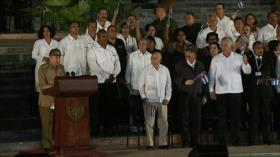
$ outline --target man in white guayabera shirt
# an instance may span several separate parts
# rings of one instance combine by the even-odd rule
[[[278,25],[278,19],[277,12],[275,11],[271,11],[267,13],[267,21],[268,21],[267,25],[266,25],[259,30],[257,36],[257,41],[258,41],[262,42],[266,47],[269,42],[269,41],[277,39],[276,38],[276,32]]]
[[[85,34],[81,36],[83,38],[84,42],[86,48],[88,49],[96,44],[96,40],[97,36],[96,37],[97,31],[96,33],[97,29],[97,22],[95,20],[91,19],[88,20],[87,28]]]
[[[85,75],[87,74],[86,49],[84,42],[84,41],[79,35],[79,25],[77,21],[71,21],[69,27],[69,34],[65,37],[58,43],[58,47],[60,50],[62,54],[62,65],[63,63],[65,69],[66,75],[74,75],[78,76]]]
[[[246,74],[251,74],[251,67],[247,59],[246,55],[243,56],[232,51],[232,47],[233,43],[232,39],[228,37],[224,37],[221,42],[222,53],[219,54],[214,57],[211,62],[209,76],[210,74],[209,90],[211,99],[216,99],[217,101],[218,117],[219,115],[218,126],[218,136],[220,144],[226,144],[226,128],[227,116],[230,115],[231,124],[231,128],[232,144],[235,145],[239,145],[239,136],[240,130],[239,126],[240,118],[241,94],[243,91],[241,75],[241,69]]]
[[[104,8],[102,7],[98,9],[97,14],[97,21],[96,19],[97,25],[97,33],[98,31],[103,29],[107,31],[107,29],[111,24],[111,22],[107,20],[108,18],[108,12],[107,8]]]
[[[129,54],[129,56],[126,69],[125,77],[126,83],[127,81],[128,88],[130,91],[130,97],[129,95],[130,103],[130,116],[131,124],[136,126],[138,121],[140,120],[136,117],[143,114],[143,109],[141,97],[139,93],[138,83],[139,81],[139,76],[142,71],[144,67],[151,64],[151,55],[147,50],[147,40],[143,38],[139,40],[138,44],[140,49]],[[130,130],[134,132],[136,131],[135,127],[130,128],[133,130]]]
[[[139,91],[141,95],[143,102],[144,113],[146,129],[147,139],[148,143],[147,148],[150,148],[154,146],[153,130],[154,126],[156,111],[158,114],[158,118],[157,116],[159,131],[159,148],[168,148],[167,140],[168,124],[167,118],[168,116],[167,112],[168,108],[167,106],[170,99],[172,90],[171,85],[171,79],[169,71],[166,67],[160,64],[162,56],[160,51],[153,53],[151,59],[151,65],[146,66],[143,70],[140,75],[139,82]]]
[[[115,107],[118,106],[117,102],[117,98],[116,79],[119,74],[121,70],[120,62],[119,57],[115,48],[108,44],[108,36],[106,30],[100,30],[97,34],[97,41],[96,45],[92,47],[88,50],[88,54],[87,59],[90,71],[90,75],[94,75],[97,76],[100,102],[98,107],[99,109],[99,118],[101,123],[104,127],[104,134],[109,136],[112,132],[112,128],[113,122],[112,117],[116,116],[114,110]]]
[[[225,7],[224,3],[216,3],[215,6],[215,13],[217,20],[217,27],[219,27],[222,31],[227,32],[232,30],[233,28],[234,30],[234,22],[227,16],[225,16],[224,11]]]

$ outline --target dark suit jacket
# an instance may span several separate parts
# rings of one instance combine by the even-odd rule
[[[175,82],[177,85],[177,90],[180,92],[186,92],[189,94],[193,94],[195,95],[200,94],[207,95],[207,91],[208,91],[207,85],[203,85],[203,82],[199,78],[195,80],[195,81],[193,85],[185,85],[185,81],[188,80],[192,80],[198,75],[204,71],[205,71],[204,65],[200,62],[197,59],[196,61],[194,69],[189,65],[188,64],[186,60],[181,60],[175,67],[175,71],[176,75],[175,78]]]
[[[270,82],[267,84],[258,84],[257,86],[257,80],[262,78],[271,77],[269,78],[274,78],[276,77],[275,68],[274,59],[271,55],[267,54],[264,54],[262,57],[262,65],[259,71],[261,72],[261,76],[256,76],[256,72],[258,72],[257,65],[256,61],[255,56],[248,58],[249,64],[251,65],[252,71],[250,75],[249,76],[249,82],[248,80],[249,86],[249,92],[250,94],[253,98],[258,97],[272,97],[273,95],[273,88],[270,83]]]

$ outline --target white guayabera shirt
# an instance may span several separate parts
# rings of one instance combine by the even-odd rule
[[[138,50],[130,54],[129,55],[128,61],[126,69],[125,78],[127,83],[130,84],[131,84],[133,90],[137,90],[139,89],[138,86],[139,78],[140,74],[144,68],[146,66],[151,64],[151,55],[150,53],[146,51],[144,54],[139,51],[141,50]]]
[[[215,32],[209,27],[206,28],[199,32],[198,36],[197,37],[196,44],[198,48],[202,48],[206,46],[207,46],[206,38],[208,33],[213,32]],[[221,29],[218,27],[216,33],[218,34],[219,40],[220,42],[221,40],[219,39],[223,39],[221,38],[225,37],[225,32]]]
[[[96,20],[97,24],[97,28],[96,32],[98,32],[100,30],[104,29],[106,32],[108,28],[111,24],[111,22],[107,20],[106,21],[104,27],[103,27],[99,24],[98,20]]]
[[[156,43],[155,48],[158,50],[162,50],[164,46],[163,42],[162,42],[161,38],[157,37],[154,37]]]
[[[120,73],[121,69],[120,64],[119,57],[114,47],[110,45],[107,44],[105,49],[97,43],[94,47],[92,47],[89,49],[87,59],[90,71],[90,75],[96,75],[98,79],[98,83],[104,83],[106,79],[108,79],[111,74],[113,74],[115,78]],[[116,80],[112,81],[115,82],[116,82]]]
[[[217,22],[218,20],[217,24],[217,28],[218,26],[222,31],[227,32],[230,30],[232,30],[234,27],[234,23],[229,17],[225,16],[224,15],[221,19],[217,17]]]
[[[64,65],[65,71],[70,73],[74,71],[76,76],[86,75],[87,73],[86,46],[83,40],[79,35],[77,39],[73,38],[69,33],[69,35],[65,37],[59,42],[58,47],[61,51],[63,57],[62,58],[62,64]]]
[[[213,58],[211,62],[209,75],[210,79],[209,84],[209,92],[216,92],[216,94],[241,93],[243,90],[241,75],[241,69],[246,74],[250,74],[251,72],[251,68],[250,64],[245,65],[243,62],[243,56],[234,52],[231,52],[230,56],[227,57],[222,54],[224,53],[221,53],[217,55]]]
[[[257,41],[259,41],[266,45],[270,42],[269,41],[277,39],[276,38],[276,32],[278,25],[274,28],[271,24],[268,24],[266,25],[259,30],[257,36]]]
[[[138,48],[136,39],[130,35],[126,38],[122,35],[124,34],[119,34],[118,33],[117,38],[121,39],[124,43],[128,54],[133,52],[137,50]]]
[[[35,80],[36,90],[39,91],[38,86],[38,72],[40,65],[42,65],[44,63],[43,60],[44,57],[49,57],[49,53],[51,49],[57,48],[58,42],[55,40],[51,39],[51,40],[50,44],[47,43],[45,39],[40,39],[35,41],[32,52],[32,57],[35,61],[36,59],[35,74]]]
[[[96,43],[96,39],[93,39],[87,31],[85,34],[80,37],[82,38],[86,48],[88,49],[92,47],[93,45],[94,47]]]
[[[152,64],[144,68],[140,75],[139,80],[139,91],[142,98],[142,99],[146,98],[149,102],[157,102],[162,103],[165,99],[169,101],[171,97],[172,90],[172,86],[171,79],[169,71],[165,66],[161,65],[159,67],[157,71]]]

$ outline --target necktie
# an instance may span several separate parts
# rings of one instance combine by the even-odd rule
[[[262,61],[260,57],[257,59],[257,65],[260,69],[262,62]]]

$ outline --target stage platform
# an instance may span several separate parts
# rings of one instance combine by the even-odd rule
[[[191,150],[191,148],[180,148],[180,144],[176,142],[173,147],[166,150],[156,148],[152,150],[146,150],[145,143],[145,138],[141,136],[141,145],[138,149],[137,141],[137,137],[130,137],[130,143],[128,147],[124,141],[126,141],[126,137],[113,137],[111,138],[97,138],[91,141],[91,143],[96,151],[105,152],[107,155],[107,157],[186,157]],[[229,153],[229,157],[280,157],[280,144],[274,144],[272,145],[265,145],[247,146],[245,145],[236,147],[228,146]],[[35,141],[31,142],[27,142],[7,143],[0,143],[0,157],[11,157],[15,156],[19,152],[23,150],[30,150],[34,149],[35,150],[40,148],[40,141]]]

